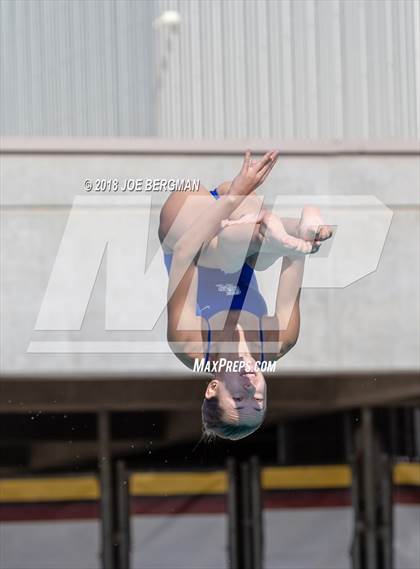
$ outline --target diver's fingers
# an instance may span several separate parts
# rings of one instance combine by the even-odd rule
[[[271,161],[264,169],[260,171],[261,178],[260,179],[260,184],[264,182],[270,172],[274,166],[278,158],[279,154],[278,152],[275,152],[272,157]]]
[[[250,149],[246,149],[243,163],[241,171],[242,173],[246,173],[251,163],[251,153]]]
[[[271,162],[271,157],[272,151],[269,151],[263,156],[261,160],[257,161],[255,164],[256,171],[259,173],[265,166]]]

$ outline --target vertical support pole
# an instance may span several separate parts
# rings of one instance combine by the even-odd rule
[[[229,515],[229,553],[230,569],[262,569],[262,523],[260,470],[257,456],[241,461],[231,458],[227,462],[227,466],[229,481],[228,507]]]
[[[239,513],[238,509],[239,501],[238,472],[236,460],[230,457],[227,461],[228,483],[228,533],[229,569],[241,569],[240,557],[240,539],[239,535],[240,531],[239,524]]]
[[[352,498],[354,513],[354,536],[352,548],[353,569],[393,569],[393,515],[392,492],[392,472],[393,460],[391,455],[381,452],[381,441],[375,431],[373,409],[363,407],[361,415],[362,419],[361,430],[356,433],[356,439],[361,438],[357,441],[352,463]]]
[[[283,465],[287,464],[287,440],[286,425],[284,421],[278,423],[276,430],[277,452],[277,463]]]
[[[262,569],[263,551],[263,539],[262,516],[261,483],[260,469],[259,464],[258,457],[254,455],[250,460],[250,492],[252,511],[252,545],[253,560],[252,569]]]
[[[404,450],[406,456],[412,456],[414,453],[414,416],[411,408],[408,407],[403,409],[404,423],[404,446],[405,446]]]
[[[98,422],[99,454],[98,461],[100,477],[101,498],[100,501],[101,525],[102,569],[115,569],[114,558],[114,542],[113,529],[114,525],[113,514],[113,500],[112,496],[113,492],[111,455],[110,442],[110,415],[108,411],[103,410],[98,413]]]
[[[420,459],[420,408],[417,407],[413,409],[413,417],[414,437],[414,452],[416,459]]]
[[[243,557],[243,565],[240,569],[254,569],[252,564],[253,562],[253,552],[252,529],[252,509],[250,487],[250,465],[248,461],[243,461],[240,466],[241,488],[242,522],[242,527],[243,537],[242,541]]]
[[[373,416],[371,408],[365,407],[362,411],[362,426],[363,448],[363,490],[365,509],[365,525],[366,547],[366,569],[377,569],[377,543],[376,539],[377,535],[376,510],[377,512],[375,478],[374,449],[373,424]]]
[[[386,455],[382,455],[382,467],[381,471],[382,479],[382,493],[381,491],[382,503],[381,507],[382,517],[381,537],[383,564],[383,569],[392,569],[394,564],[393,563],[393,514],[392,491],[392,473],[393,463],[392,458]]]
[[[392,408],[389,410],[390,418],[390,440],[391,454],[394,460],[398,453],[398,416],[397,414],[398,412],[396,408]]]
[[[350,411],[345,411],[343,415],[343,428],[344,450],[344,458],[347,463],[351,463],[353,457],[354,451],[353,437],[352,428],[352,420]]]
[[[117,496],[118,548],[118,565],[119,569],[129,569],[130,565],[130,524],[129,491],[129,478],[124,461],[118,460],[116,467],[116,481],[117,485],[116,492]]]
[[[352,485],[351,489],[353,510],[354,532],[351,551],[352,561],[352,569],[361,569],[362,565],[361,538],[363,530],[363,522],[361,518],[360,505],[360,479],[355,456],[352,463]]]

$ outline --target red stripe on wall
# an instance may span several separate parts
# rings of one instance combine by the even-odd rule
[[[394,488],[393,495],[393,500],[394,504],[411,504],[416,505],[420,504],[420,488],[406,487],[401,487],[397,488]]]
[[[226,496],[220,495],[208,495],[204,496],[173,496],[163,497],[159,496],[155,497],[148,496],[131,498],[131,514],[146,515],[160,515],[164,514],[169,515],[173,514],[177,515],[184,514],[218,514],[227,513],[227,503]]]
[[[227,514],[227,500],[225,495],[208,495],[204,496],[184,496],[154,497],[148,496],[131,498],[130,507],[132,515],[171,515],[194,514]],[[91,519],[99,519],[99,506],[98,502],[91,502],[40,503],[24,504],[20,503],[0,504],[0,521],[6,522]],[[340,490],[298,491],[266,491],[262,493],[263,507],[268,510],[291,508],[316,508],[351,507],[351,492],[345,488]],[[403,487],[394,489],[393,496],[393,504],[420,505],[420,488]]]
[[[297,508],[321,508],[342,507],[351,506],[351,494],[349,490],[344,489],[339,490],[301,491],[272,491],[263,493],[263,508],[268,509]]]
[[[52,503],[40,503],[24,504],[20,503],[12,504],[0,504],[0,521],[7,522],[19,521],[52,520],[99,519],[100,515],[99,506],[98,502],[87,502],[59,503],[56,502]]]

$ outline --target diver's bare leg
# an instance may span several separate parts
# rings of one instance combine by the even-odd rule
[[[275,223],[277,216],[270,214],[270,239],[261,237],[261,224],[267,229],[267,223],[256,222],[256,217],[264,217],[268,213],[261,209],[262,202],[256,195],[255,198],[248,197],[240,211],[222,224],[220,232],[202,249],[198,264],[202,266],[220,268],[226,272],[235,272],[240,269],[247,258],[250,263],[255,262],[257,252],[258,256],[257,270],[263,270],[271,265],[280,257],[294,249],[303,254],[308,254],[312,250],[308,243],[310,237],[307,231],[309,224],[309,217],[305,215],[305,207],[301,219],[283,218],[279,223]],[[193,203],[189,200],[185,202],[186,196],[172,195],[165,205],[160,225],[159,232],[162,241],[171,249],[195,216],[200,215],[199,209],[208,207],[206,198],[210,195],[205,189],[200,186],[200,193],[204,199]],[[236,216],[236,220],[231,219]]]
[[[318,208],[311,206],[304,206],[300,219],[290,218],[281,218],[274,214],[264,211],[257,216],[247,215],[238,220],[226,222],[224,228],[218,236],[217,243],[212,243],[217,253],[222,256],[227,266],[236,271],[241,267],[246,256],[247,262],[253,265],[256,270],[265,270],[281,257],[290,254],[304,255],[315,252],[319,249],[320,243],[331,236],[331,228],[323,224],[322,218]]]

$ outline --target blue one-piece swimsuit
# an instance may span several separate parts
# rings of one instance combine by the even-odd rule
[[[196,314],[208,320],[215,314],[222,311],[237,310],[244,310],[254,314],[260,319],[260,332],[261,351],[263,347],[263,332],[261,326],[261,317],[267,313],[267,306],[264,299],[259,290],[253,269],[246,261],[239,272],[231,273],[226,273],[220,269],[203,267],[198,265],[198,286]],[[169,274],[173,253],[165,253],[164,258],[165,265]],[[208,360],[211,337],[211,329],[208,321],[208,347],[206,355],[206,361]],[[216,200],[220,197],[216,188],[210,192]],[[262,351],[261,360],[265,357]]]

